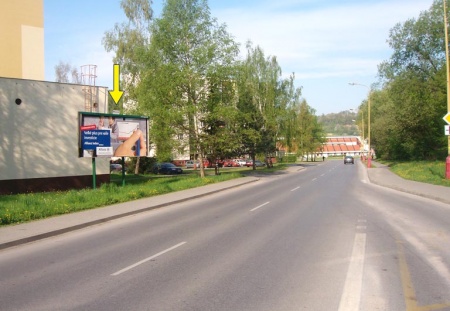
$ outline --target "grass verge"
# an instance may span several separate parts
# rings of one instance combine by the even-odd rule
[[[99,189],[90,189],[11,195],[0,196],[0,226],[15,224],[71,213],[134,200],[202,186],[245,176],[249,169],[222,169],[220,175],[214,175],[214,171],[208,171],[205,178],[199,177],[198,171],[187,171],[186,174],[175,176],[137,175],[126,175],[126,186],[121,186],[121,175],[117,174],[111,174],[111,183],[102,185]],[[279,165],[274,169],[257,169],[260,170],[275,171],[284,168],[284,165]]]
[[[421,182],[437,185],[446,186],[450,187],[450,180],[445,178],[445,161],[421,161],[399,162],[393,162],[383,161],[382,163],[387,165],[390,167],[391,171],[405,179]]]

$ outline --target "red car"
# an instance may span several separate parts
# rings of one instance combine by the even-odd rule
[[[228,160],[224,160],[223,166],[226,167],[238,167],[240,166],[239,163],[233,160],[227,159]]]
[[[265,163],[258,160],[255,161],[255,166],[258,167],[264,167],[266,164]],[[254,166],[253,165],[253,161],[251,160],[247,160],[246,165],[248,167]]]

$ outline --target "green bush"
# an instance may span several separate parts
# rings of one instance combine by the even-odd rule
[[[151,172],[151,170],[153,166],[157,161],[157,159],[153,157],[142,157],[140,158],[139,169],[139,174],[143,174]],[[130,158],[126,163],[126,170],[128,174],[134,174],[137,160],[137,158]]]
[[[280,163],[295,163],[297,160],[297,156],[295,155],[287,155],[281,158],[277,158],[277,161]]]

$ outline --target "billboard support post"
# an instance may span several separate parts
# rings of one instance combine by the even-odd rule
[[[125,157],[122,157],[122,186],[125,186]]]
[[[96,158],[94,157],[92,157],[92,168],[93,184],[93,189],[96,189]]]

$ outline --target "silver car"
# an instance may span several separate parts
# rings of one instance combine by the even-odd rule
[[[186,162],[186,168],[199,168],[200,166],[200,165],[199,161],[189,160],[187,161]]]

